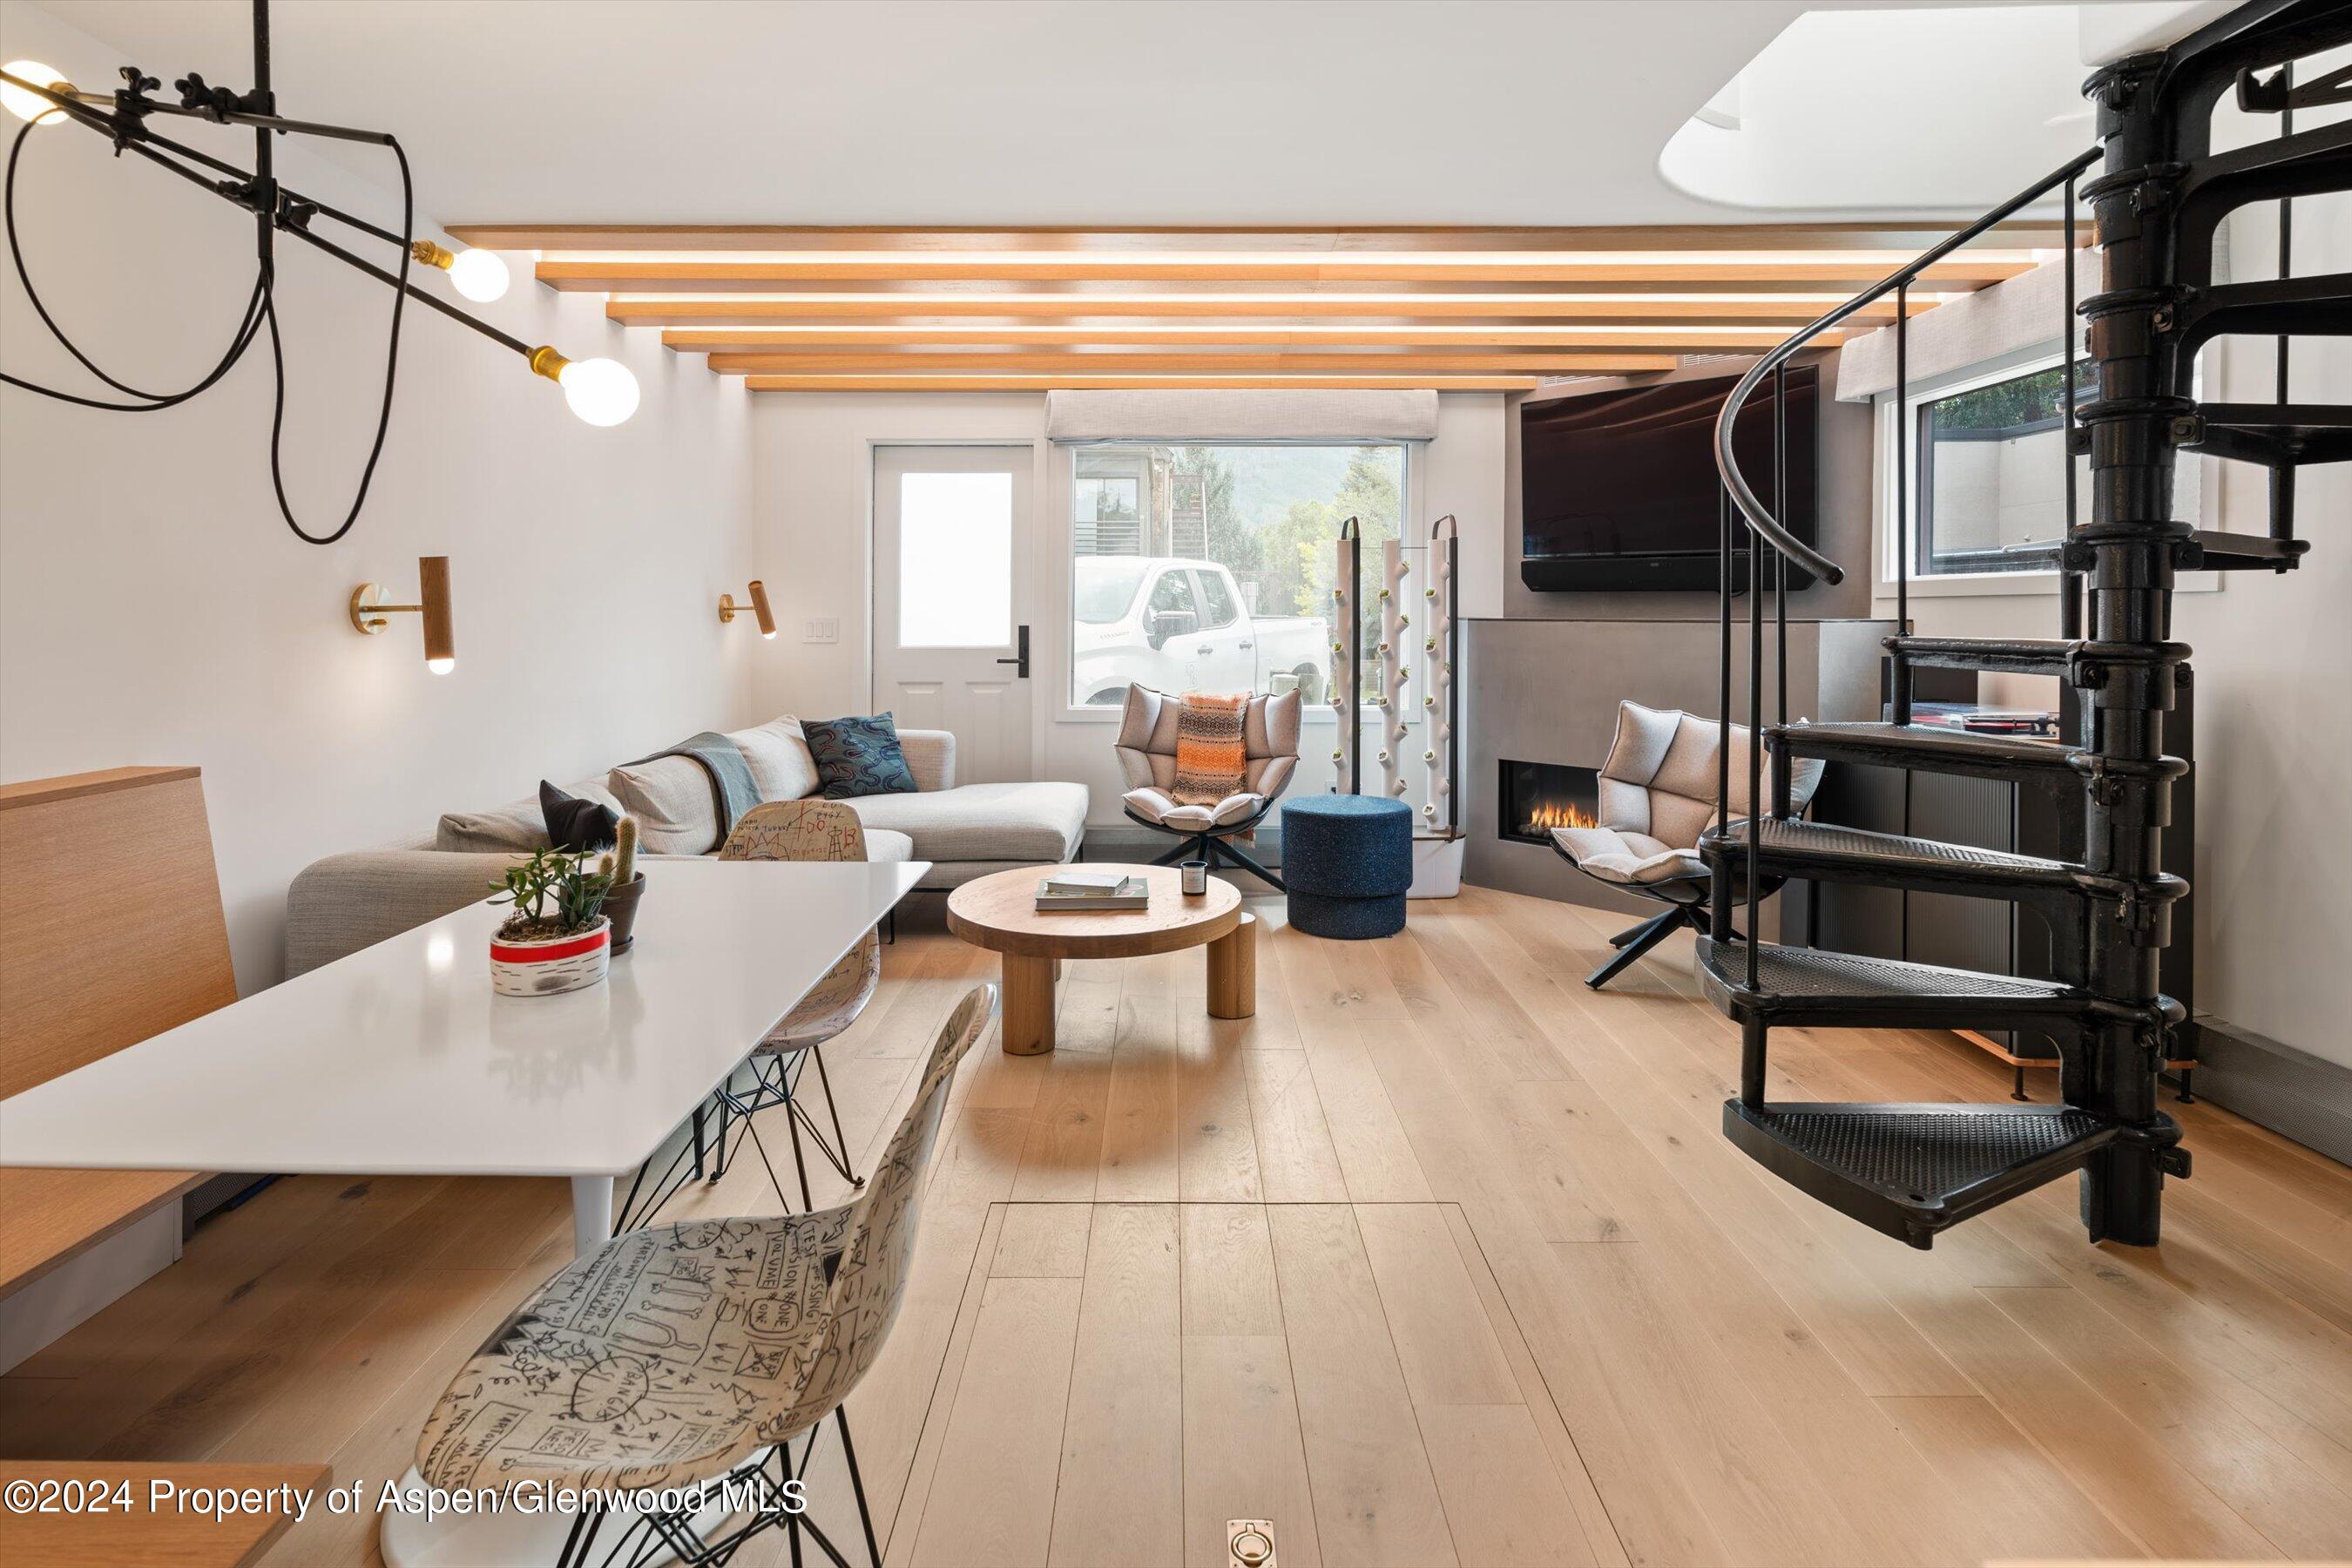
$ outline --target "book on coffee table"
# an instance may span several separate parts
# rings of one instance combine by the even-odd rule
[[[1034,908],[1039,912],[1069,912],[1145,910],[1150,906],[1150,885],[1143,877],[1087,874],[1082,881],[1063,875],[1039,881]]]

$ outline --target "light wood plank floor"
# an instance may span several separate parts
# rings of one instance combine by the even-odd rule
[[[1257,1016],[1208,1020],[1200,953],[1067,966],[1053,1057],[1008,1058],[985,1041],[958,1080],[926,1209],[911,1300],[852,1413],[891,1564],[1220,1565],[1226,1518],[1274,1518],[1285,1568],[1392,1564],[1973,1563],[1994,1558],[2307,1558],[2352,1556],[2352,1173],[2209,1106],[2180,1107],[2199,1175],[2169,1185],[2161,1249],[2086,1246],[2064,1182],[1971,1223],[1919,1254],[1810,1203],[1734,1152],[1717,1128],[1737,1071],[1737,1031],[1693,998],[1687,942],[1668,945],[1599,995],[1580,984],[1622,918],[1473,889],[1455,901],[1414,904],[1407,934],[1367,944],[1303,938],[1264,900]],[[182,1261],[0,1382],[0,1456],[331,1462],[341,1479],[396,1476],[443,1382],[478,1339],[569,1253],[567,1194],[553,1182],[286,1180],[201,1230]],[[905,1104],[914,1065],[957,995],[994,969],[920,911],[886,954],[883,990],[828,1058],[853,1144],[871,1155]],[[2004,1069],[1947,1036],[1830,1032],[1779,1037],[1774,1095],[1831,1100],[2000,1100]],[[367,1521],[312,1516],[273,1562],[373,1563]],[[679,1212],[774,1212],[764,1173],[747,1158]],[[843,1520],[846,1480],[828,1465],[814,1485],[819,1510]],[[783,1563],[781,1538],[740,1561]]]

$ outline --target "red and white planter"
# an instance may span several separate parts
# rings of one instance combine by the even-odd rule
[[[497,994],[513,996],[550,995],[575,990],[598,983],[606,977],[611,950],[612,931],[609,920],[602,916],[585,931],[549,939],[512,941],[492,936],[489,952],[492,984]]]

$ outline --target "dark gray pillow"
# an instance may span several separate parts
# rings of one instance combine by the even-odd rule
[[[618,817],[610,808],[593,801],[572,795],[544,779],[539,786],[539,796],[551,841],[555,848],[570,851],[587,851],[612,847],[615,842]]]
[[[849,717],[827,721],[802,721],[803,731],[817,767],[821,795],[827,799],[841,799],[919,791],[902,751],[891,713]]]

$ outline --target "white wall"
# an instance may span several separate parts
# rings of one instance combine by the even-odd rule
[[[1092,823],[1118,824],[1121,778],[1110,749],[1115,714],[1068,716],[1058,700],[1066,663],[1066,563],[1069,545],[1068,462],[1045,437],[1045,399],[1041,394],[814,394],[761,397],[751,416],[758,558],[781,624],[772,656],[761,658],[751,689],[758,710],[818,716],[866,711],[873,700],[870,675],[871,447],[892,442],[1029,443],[1038,458],[1030,538],[1034,700],[1037,705],[1034,770],[1038,776],[1080,780],[1090,785]],[[1503,399],[1498,394],[1446,394],[1440,398],[1438,437],[1415,451],[1407,515],[1424,521],[1452,510],[1462,523],[1465,615],[1499,614],[1503,568]],[[1327,786],[1328,731],[1302,743],[1302,771],[1293,790],[1317,792]],[[828,646],[800,641],[809,617],[839,618],[841,640]]]
[[[748,398],[700,365],[604,323],[599,300],[541,289],[519,255],[509,297],[481,313],[523,340],[630,363],[644,388],[640,413],[614,430],[587,427],[514,354],[423,309],[408,311],[392,428],[365,510],[349,537],[325,549],[297,542],[278,517],[266,458],[271,386],[266,342],[204,397],[163,414],[104,414],[0,388],[0,777],[12,781],[133,763],[201,765],[240,986],[249,992],[278,978],[285,887],[300,867],[323,855],[429,832],[440,811],[512,799],[546,776],[568,780],[748,712],[754,636],[716,623],[715,596],[751,576]],[[145,387],[182,385],[215,356],[252,282],[251,220],[78,127],[37,131],[23,154],[17,208],[29,266],[52,310],[100,363]],[[281,237],[279,301],[289,356],[288,485],[306,526],[341,521],[373,432],[391,291]],[[458,668],[444,678],[425,669],[415,616],[365,639],[345,619],[350,591],[369,579],[412,601],[419,554],[451,556]],[[0,8],[0,58],[37,58],[85,83],[109,82],[127,54],[24,4]],[[93,384],[47,337],[10,276],[0,287],[0,360],[12,374],[81,391]],[[397,190],[365,186],[281,141],[280,176],[307,193],[396,226]],[[218,156],[249,159],[251,138],[195,125],[176,133]],[[418,168],[420,221],[436,216],[433,169]]]
[[[2313,546],[2300,569],[2286,574],[2230,574],[2219,593],[2185,593],[2176,597],[2174,637],[2193,646],[2197,689],[2198,843],[2194,872],[2199,1009],[2332,1060],[2352,1066],[2352,1043],[2331,984],[2343,962],[2343,925],[2327,859],[2341,834],[2347,779],[2352,777],[2352,464],[2307,468],[2299,473],[2298,534]],[[1916,628],[1930,635],[2054,636],[2055,598],[2042,594],[1911,600]],[[2294,272],[2303,277],[2352,268],[2352,197],[2334,195],[2296,203]],[[2270,339],[2225,339],[2204,355],[2208,399],[2265,402],[2275,398],[2273,350]],[[2303,339],[2293,349],[2291,391],[2295,401],[2352,405],[2352,340]],[[2222,462],[2213,530],[2262,535],[2269,526],[2265,469]],[[2275,207],[2263,205],[2238,215],[2229,233],[2231,276],[2247,280],[2276,276]],[[2249,138],[2244,121],[2226,107],[2217,126],[2217,147]],[[2299,130],[2332,117],[2299,114]]]

